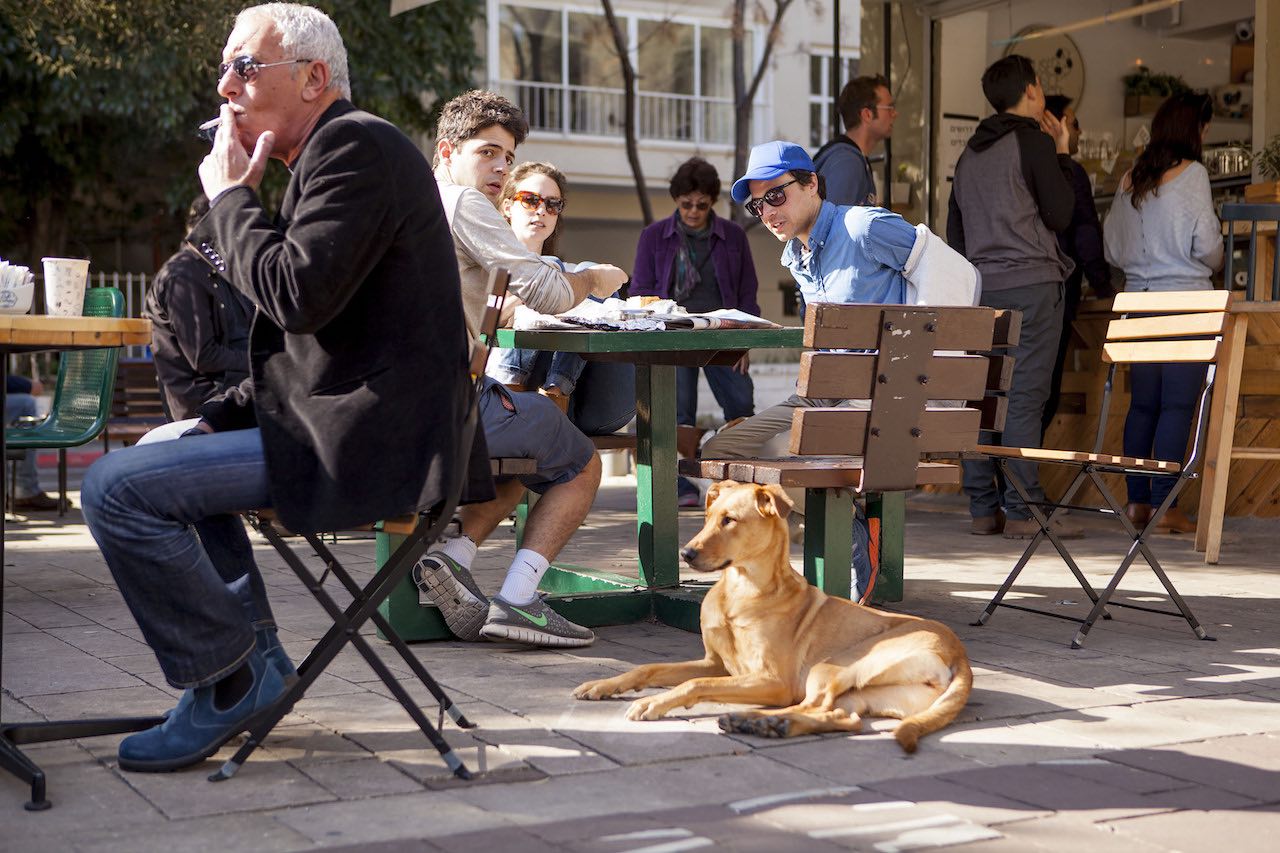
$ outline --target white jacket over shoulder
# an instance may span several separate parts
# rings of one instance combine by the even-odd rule
[[[902,272],[907,281],[906,305],[977,306],[981,295],[981,276],[977,268],[924,225],[916,225],[917,236]]]

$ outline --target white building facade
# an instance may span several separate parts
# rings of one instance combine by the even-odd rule
[[[530,134],[517,159],[550,161],[566,173],[570,182],[562,248],[566,259],[608,261],[630,269],[642,221],[635,186],[623,143],[625,108],[621,68],[602,5],[554,0],[487,0],[484,52],[486,87],[502,92],[522,107],[531,124]],[[621,0],[613,7],[627,38],[637,78],[636,114],[640,159],[655,218],[669,217],[673,209],[667,190],[669,178],[681,162],[698,154],[716,165],[724,185],[717,213],[727,215],[733,156],[731,5],[723,0],[690,0],[676,4]],[[814,150],[830,135],[833,35],[830,5],[796,4],[788,11],[756,97],[750,142],[786,137]],[[762,228],[751,229],[751,244],[759,276],[762,309],[779,320],[789,276],[778,264],[781,246]],[[860,4],[847,0],[842,9],[841,58],[846,80],[857,73]],[[752,21],[744,41],[745,71],[748,81],[764,51],[769,21]]]

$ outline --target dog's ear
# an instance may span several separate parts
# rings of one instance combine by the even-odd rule
[[[777,485],[768,485],[764,486],[757,486],[756,492],[757,508],[762,516],[775,515],[784,519],[788,516],[793,507],[793,503],[782,487]]]
[[[739,485],[734,481],[727,480],[715,482],[709,486],[705,496],[705,507],[709,510],[721,492],[726,487]]]

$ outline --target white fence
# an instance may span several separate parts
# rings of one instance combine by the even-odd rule
[[[125,316],[132,318],[142,317],[148,283],[151,277],[144,273],[109,273],[99,272],[95,274],[90,272],[90,285],[97,287],[115,287],[121,291],[125,300]],[[124,348],[121,358],[150,358],[149,346],[130,346]]]
[[[622,137],[625,118],[624,90],[618,89],[506,80],[497,82],[497,88],[510,97],[523,111],[532,129],[574,135]],[[733,140],[733,107],[730,99],[642,91],[637,93],[637,127],[640,140],[684,142],[695,144],[732,145]],[[763,112],[758,103],[755,112],[757,123]]]

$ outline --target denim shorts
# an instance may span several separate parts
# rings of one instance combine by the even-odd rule
[[[491,378],[486,378],[480,402],[480,416],[490,457],[533,458],[537,464],[537,473],[517,477],[528,489],[541,494],[552,487],[572,480],[586,467],[596,452],[591,440],[578,430],[551,400],[541,394],[530,392],[512,392]]]

